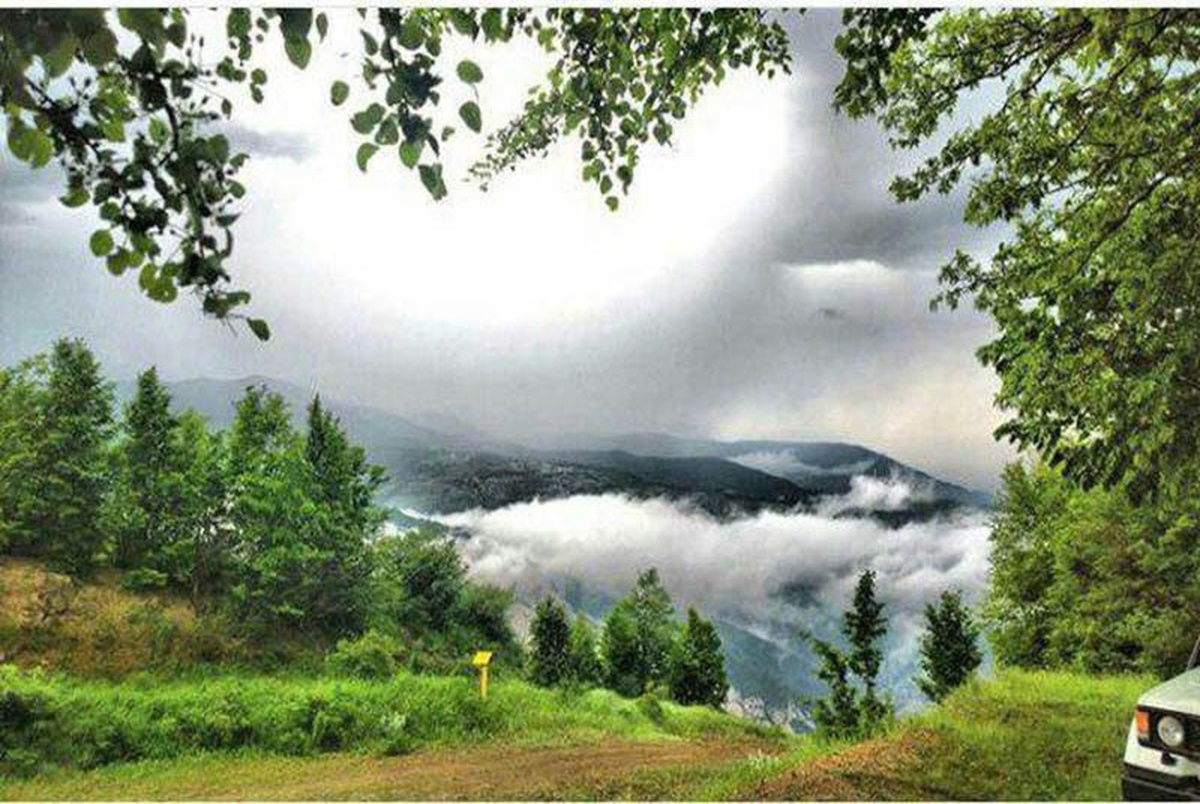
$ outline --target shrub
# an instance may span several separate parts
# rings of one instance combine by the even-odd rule
[[[395,641],[375,631],[369,631],[355,640],[343,639],[338,642],[335,650],[330,653],[326,660],[327,665],[335,674],[367,679],[389,679],[396,673],[395,655],[398,649]]]

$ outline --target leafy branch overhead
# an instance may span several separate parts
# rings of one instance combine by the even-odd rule
[[[72,208],[92,203],[102,223],[89,240],[90,249],[116,275],[136,269],[142,290],[155,301],[172,302],[182,288],[194,291],[209,316],[243,319],[258,338],[270,337],[267,323],[240,313],[251,295],[233,286],[229,270],[234,250],[234,229],[247,188],[237,179],[249,156],[234,151],[219,124],[235,115],[234,88],[241,87],[255,103],[263,101],[268,81],[260,47],[279,42],[290,63],[303,70],[328,36],[329,17],[308,9],[228,9],[224,21],[224,46],[215,62],[187,9],[0,9],[0,99],[6,120],[8,149],[18,159],[37,169],[57,158],[68,175],[62,202]],[[721,83],[728,70],[750,65],[768,76],[789,69],[787,38],[780,25],[758,10],[446,9],[374,9],[360,11],[361,72],[329,86],[330,103],[339,108],[364,95],[348,122],[362,138],[354,157],[362,170],[379,152],[391,148],[435,200],[447,196],[441,150],[460,124],[481,133],[486,120],[477,89],[486,78],[476,62],[464,59],[450,65],[442,56],[443,41],[453,36],[493,45],[526,36],[557,57],[544,85],[534,88],[522,114],[491,134],[471,174],[483,188],[500,172],[571,134],[580,138],[584,180],[595,184],[612,210],[618,207],[617,187],[628,192],[642,144],[671,142],[674,124],[709,85]],[[449,77],[470,88],[472,97],[452,111],[442,109],[440,86]]]

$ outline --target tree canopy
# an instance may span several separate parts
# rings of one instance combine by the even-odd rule
[[[243,318],[258,338],[269,338],[268,323],[240,312],[251,296],[233,285],[229,269],[245,186],[237,179],[249,156],[233,150],[219,123],[233,118],[239,87],[261,103],[269,80],[263,49],[280,47],[293,66],[304,69],[329,32],[329,16],[306,9],[228,9],[215,62],[188,9],[123,8],[119,9],[0,9],[0,103],[6,116],[8,149],[16,158],[36,168],[58,159],[69,177],[62,203],[72,207],[94,204],[103,223],[90,237],[90,248],[115,275],[137,269],[141,288],[152,300],[171,302],[182,288],[196,292],[205,313],[221,318]],[[494,128],[471,173],[484,188],[500,172],[568,137],[578,138],[583,180],[596,186],[612,210],[630,187],[643,145],[671,143],[675,124],[708,87],[720,83],[731,68],[750,67],[768,75],[789,69],[787,36],[765,11],[729,9],[378,9],[359,10],[361,72],[327,88],[332,106],[348,104],[355,83],[355,108],[348,122],[362,138],[354,158],[362,170],[380,150],[392,150],[435,200],[447,195],[441,153],[459,125],[481,133],[485,120],[477,87],[485,80],[480,66],[467,58],[450,65],[442,55],[443,43],[454,36],[494,45],[525,36],[553,55],[553,65],[516,119]],[[474,97],[452,112],[442,107],[442,85],[448,78],[469,87]]]
[[[977,226],[1000,225],[1004,239],[987,260],[960,250],[943,266],[939,302],[954,306],[967,298],[994,319],[1000,333],[977,354],[1002,380],[996,401],[1012,413],[996,434],[1032,449],[1086,486],[1128,483],[1132,494],[1183,492],[1197,483],[1194,456],[1200,446],[1200,284],[1195,270],[1200,216],[1200,107],[1197,100],[1200,17],[1194,9],[1018,9],[947,10],[870,10],[845,12],[846,30],[837,42],[848,68],[835,96],[838,107],[853,116],[875,115],[897,149],[938,146],[912,173],[894,179],[891,192],[902,202],[966,187],[965,221]],[[966,97],[983,112],[956,115]],[[945,133],[951,119],[962,127]]]

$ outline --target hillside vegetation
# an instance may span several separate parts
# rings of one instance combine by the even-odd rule
[[[335,685],[315,681],[223,680],[209,690],[224,696],[243,684],[246,696],[283,697],[270,710],[299,712],[299,701],[385,699],[442,701],[441,716],[412,720],[413,755],[388,757],[351,750],[315,756],[282,756],[259,749],[249,754],[209,753],[81,771],[59,771],[32,779],[0,782],[0,797],[38,799],[167,798],[513,798],[1003,800],[1045,799],[1110,800],[1119,797],[1120,760],[1129,717],[1137,696],[1154,682],[1148,676],[1092,677],[1078,674],[1005,670],[994,679],[974,682],[951,695],[943,704],[898,725],[881,738],[850,746],[810,738],[785,738],[710,711],[625,700],[601,690],[578,696],[535,689],[520,683],[499,684],[486,705],[470,696],[461,680],[402,677],[388,683]],[[74,694],[97,700],[138,702],[138,711],[183,696],[183,686],[156,691],[103,683]],[[21,676],[25,688],[53,689],[53,682]]]

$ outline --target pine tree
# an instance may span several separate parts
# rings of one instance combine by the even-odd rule
[[[585,615],[579,613],[572,623],[568,649],[568,671],[570,679],[576,683],[585,685],[598,684],[603,681],[603,670],[599,655],[595,631]]]
[[[553,596],[547,595],[536,607],[531,626],[532,651],[529,656],[531,681],[541,686],[556,686],[569,678],[569,649],[571,629],[566,609]]]
[[[56,567],[76,576],[89,572],[105,539],[100,524],[100,511],[109,480],[106,452],[112,418],[112,389],[102,378],[97,361],[83,341],[60,339],[51,352],[49,375],[35,437],[35,453],[31,468],[31,497],[26,502],[23,518],[34,542],[34,551],[46,555]]]
[[[849,679],[850,671],[849,663],[845,654],[829,643],[810,637],[810,642],[822,663],[817,677],[829,687],[828,697],[817,701],[811,713],[816,727],[819,732],[835,739],[855,737],[860,733],[860,707],[859,694]]]
[[[714,625],[700,617],[694,608],[688,608],[687,621],[677,636],[670,656],[668,680],[671,697],[680,704],[701,704],[720,708],[724,703],[729,687],[721,641]]]
[[[630,598],[623,598],[611,609],[605,620],[601,640],[601,651],[605,686],[625,696],[636,696],[645,691],[645,680],[642,673],[641,657],[636,620]]]
[[[668,594],[662,585],[656,568],[651,567],[640,574],[630,596],[635,623],[638,643],[638,674],[644,690],[654,683],[666,681],[669,656],[677,628],[674,619],[674,608]]]
[[[118,496],[134,508],[117,529],[114,562],[120,567],[161,566],[165,563],[164,549],[177,528],[172,516],[179,511],[183,467],[175,436],[178,420],[170,411],[170,396],[159,381],[156,370],[152,367],[138,376],[135,398],[127,406],[123,425],[126,437],[119,454],[119,481],[125,488]]]
[[[49,370],[48,358],[43,354],[24,361],[16,366],[0,370],[0,550],[8,552],[30,552],[34,541],[28,522],[31,507],[36,502],[32,485],[37,455],[37,428],[43,401],[45,380]]]
[[[876,600],[874,588],[875,573],[869,570],[862,573],[856,586],[852,607],[844,613],[842,632],[849,644],[849,652],[844,652],[833,645],[810,636],[808,638],[822,663],[817,676],[830,687],[830,695],[817,703],[812,713],[819,730],[835,737],[865,736],[877,729],[891,714],[890,703],[880,698],[877,692],[878,675],[882,662],[882,652],[878,644],[886,633],[887,622],[883,614],[883,605]]]
[[[845,613],[842,631],[849,642],[851,648],[847,658],[851,670],[855,673],[864,687],[859,704],[862,724],[865,734],[873,731],[890,713],[890,705],[879,698],[877,691],[877,682],[882,660],[882,651],[878,643],[887,632],[887,620],[883,613],[884,606],[875,599],[875,573],[870,569],[861,574],[856,587],[852,608]]]
[[[940,701],[954,689],[964,683],[981,663],[982,657],[978,647],[979,628],[973,621],[969,610],[963,604],[961,590],[942,592],[937,605],[927,604],[924,611],[926,630],[920,641],[921,666],[924,674],[916,681],[920,690],[933,701]]]

